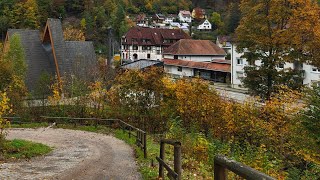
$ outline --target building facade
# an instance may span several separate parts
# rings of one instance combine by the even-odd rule
[[[162,52],[167,48],[173,44],[181,39],[189,39],[190,37],[183,31],[179,29],[165,29],[153,28],[133,27],[122,37],[121,48],[121,59],[125,62],[130,62],[142,59],[157,60],[162,60]]]
[[[165,50],[164,49],[163,56],[164,68],[165,72],[166,72],[174,77],[193,77],[198,76],[204,79],[216,82],[220,82],[225,83],[230,81],[230,61],[226,60],[225,59],[226,54],[224,50],[219,47],[212,42],[208,40],[200,40],[182,39],[171,46]]]
[[[197,30],[204,31],[208,31],[212,30],[212,24],[206,19],[204,20],[197,26]]]
[[[180,22],[184,22],[191,23],[192,21],[192,19],[190,11],[185,10],[181,10],[178,15]]]
[[[262,65],[260,60],[255,60],[254,64],[250,64],[246,59],[242,57],[244,53],[241,53],[237,52],[237,48],[235,44],[230,37],[218,37],[217,40],[217,45],[222,48],[231,55],[231,83],[234,88],[243,87],[242,80],[246,75],[243,69],[247,66],[251,66],[253,65],[258,66]],[[283,64],[278,66],[277,69],[280,70],[284,70],[288,69],[297,70],[301,72],[303,77],[303,85],[310,87],[314,84],[319,85],[320,85],[320,70],[317,68],[311,65],[304,63],[303,64],[297,63],[285,63]]]

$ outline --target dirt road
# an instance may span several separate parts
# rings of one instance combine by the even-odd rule
[[[108,179],[106,180],[141,179],[141,175],[137,171],[137,166],[134,157],[133,150],[126,144],[122,141],[110,136],[94,133],[79,131],[62,129],[42,128],[37,129],[13,129],[9,131],[7,139],[23,139],[42,143],[54,147],[54,151],[45,156],[35,158],[29,161],[24,160],[19,162],[0,164],[0,179],[64,179],[68,180],[72,179],[97,180]]]

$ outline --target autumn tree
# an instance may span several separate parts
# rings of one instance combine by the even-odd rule
[[[84,32],[80,29],[74,28],[76,27],[69,26],[65,28],[64,28],[63,32],[64,38],[66,41],[85,41],[85,37]]]
[[[216,12],[213,12],[210,17],[209,20],[212,24],[213,28],[213,30],[215,30],[223,26],[223,22],[222,22],[220,14]]]
[[[121,118],[129,118],[134,121],[139,123],[139,126],[154,132],[157,131],[165,126],[161,120],[161,115],[159,107],[162,103],[162,93],[164,89],[162,78],[164,75],[162,68],[151,68],[143,71],[135,70],[127,70],[119,74],[115,79],[112,87],[108,93],[108,99],[110,104],[110,108],[115,114],[112,115],[118,116],[121,115]]]
[[[266,1],[245,0],[241,1],[240,9],[242,14],[242,18],[236,31],[237,37],[237,50],[244,53],[243,57],[253,64],[254,61],[261,60],[261,66],[254,66],[245,69],[248,78],[252,79],[248,81],[244,80],[244,85],[249,88],[252,94],[258,95],[269,100],[273,93],[277,91],[278,84],[282,84],[277,77],[280,76],[277,67],[289,62],[297,62],[301,63],[306,62],[316,65],[320,64],[319,56],[320,38],[319,30],[320,24],[318,16],[319,12],[319,7],[314,1],[310,0],[270,0]],[[297,66],[296,73],[293,77],[301,74]],[[255,73],[259,78],[254,79]],[[258,86],[253,86],[254,83]]]

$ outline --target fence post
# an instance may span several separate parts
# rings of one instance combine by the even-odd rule
[[[99,127],[98,126],[98,118],[94,118],[95,122],[95,128]]]
[[[143,134],[143,146],[144,154],[144,158],[147,158],[147,136],[145,131]]]
[[[227,172],[225,168],[217,163],[214,163],[214,180],[227,180]]]
[[[177,180],[181,180],[182,179],[181,174],[182,169],[181,156],[181,144],[180,142],[176,142],[174,146],[174,170],[178,175]]]
[[[160,141],[160,159],[162,159],[164,161],[165,144],[164,142]],[[164,178],[164,171],[163,166],[160,162],[159,165],[159,178],[165,179]]]
[[[129,140],[131,137],[131,127],[129,127]]]

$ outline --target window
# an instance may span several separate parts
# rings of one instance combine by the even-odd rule
[[[142,50],[151,50],[151,46],[142,46]]]
[[[312,71],[314,72],[318,72],[320,70],[316,69],[318,68],[312,67]]]
[[[147,59],[150,59],[150,54],[147,54]]]
[[[137,39],[136,38],[132,38],[132,42],[137,42]]]
[[[157,53],[158,55],[162,53],[161,52],[160,50],[157,50]]]
[[[244,77],[244,73],[242,72],[238,72],[237,70],[236,74],[236,78],[239,79],[243,79]]]
[[[182,67],[177,67],[177,71],[182,72]]]
[[[243,59],[239,58],[237,58],[237,65],[243,65]]]
[[[133,50],[138,50],[138,46],[137,45],[133,45]]]
[[[283,69],[284,67],[284,63],[280,63],[278,66],[278,68]]]
[[[178,59],[178,55],[174,55],[174,59]]]

